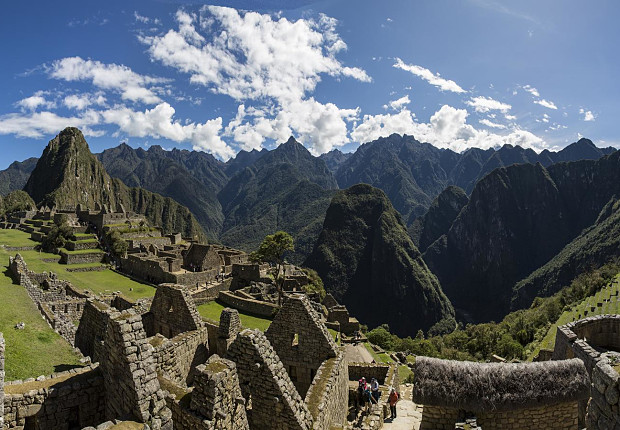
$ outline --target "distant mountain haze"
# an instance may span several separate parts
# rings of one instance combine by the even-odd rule
[[[128,209],[145,214],[150,221],[168,230],[203,237],[248,251],[254,250],[266,235],[282,229],[295,238],[295,251],[287,256],[290,262],[310,264],[323,275],[327,288],[369,324],[381,324],[380,320],[365,314],[361,300],[376,300],[385,309],[397,309],[398,318],[390,318],[390,326],[401,335],[433,324],[455,313],[463,321],[498,320],[512,309],[528,306],[536,295],[550,295],[577,274],[618,254],[616,227],[620,192],[618,153],[612,148],[597,148],[589,139],[582,139],[557,152],[540,152],[511,145],[485,150],[474,148],[458,153],[415,140],[412,136],[393,135],[361,145],[354,153],[346,154],[336,149],[316,157],[293,138],[271,150],[242,151],[225,164],[206,153],[153,146],[146,150],[122,144],[93,156],[79,129],[67,128],[51,141],[41,158],[14,163],[0,174],[3,195],[22,186],[38,204],[66,206],[122,203]],[[386,300],[377,296],[379,290],[386,294]],[[423,302],[430,313],[419,309]],[[355,187],[362,182],[373,187]],[[408,308],[418,316],[407,315]]]

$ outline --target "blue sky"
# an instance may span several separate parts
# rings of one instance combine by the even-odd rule
[[[443,1],[233,1],[216,3],[163,1],[13,1],[3,3],[0,19],[0,95],[0,121],[1,169],[16,160],[39,156],[47,142],[66,126],[80,126],[95,153],[124,141],[135,147],[154,145],[203,150],[225,160],[241,149],[271,148],[292,134],[316,155],[336,148],[353,151],[359,144],[393,132],[413,134],[417,139],[459,151],[472,147],[492,147],[510,143],[538,149],[558,149],[586,135],[599,146],[620,146],[620,133],[617,124],[620,113],[620,57],[618,53],[620,4],[613,1],[502,1],[481,0]]]

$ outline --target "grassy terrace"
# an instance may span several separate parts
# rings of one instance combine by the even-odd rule
[[[221,311],[226,307],[215,301],[211,301],[197,307],[200,314],[204,319],[217,323],[219,322]],[[269,326],[271,322],[271,319],[257,317],[239,312],[240,322],[244,328],[258,329],[264,332]],[[328,329],[331,335],[335,338],[337,334],[335,330]],[[340,340],[338,340],[338,344],[340,344]]]
[[[59,251],[70,255],[91,254],[103,254],[104,252],[100,249],[94,249],[74,250],[76,251],[69,250],[65,248],[60,248]]]
[[[53,271],[62,279],[70,281],[77,288],[90,290],[95,293],[111,293],[120,290],[124,296],[133,300],[144,297],[152,297],[155,292],[155,288],[132,280],[111,270],[84,272],[71,272],[67,270],[85,267],[95,267],[101,265],[97,263],[68,265],[58,265],[59,255],[31,250],[18,252],[24,257],[29,269],[36,272]],[[18,230],[8,230],[0,229],[0,266],[8,265],[9,256],[14,256],[17,252],[6,250],[2,245],[15,247],[34,246],[38,243],[32,241],[29,234]]]
[[[594,295],[587,298],[580,303],[568,310],[562,313],[557,322],[551,326],[540,345],[540,349],[554,349],[557,327],[582,318],[589,316],[608,314],[620,314],[620,275],[618,275],[610,284],[603,288]],[[536,349],[531,356],[535,356],[538,352]]]
[[[6,346],[6,381],[24,379],[41,375],[47,375],[79,365],[79,357],[67,342],[51,329],[42,318],[37,308],[28,295],[25,289],[14,284],[8,274],[8,256],[1,265],[0,282],[0,295],[2,302],[0,309],[0,331],[4,335]],[[19,331],[13,327],[20,322],[25,322],[25,329]]]
[[[199,306],[198,310],[201,316],[206,319],[218,323],[220,318],[221,311],[226,307],[214,301],[212,301]],[[244,328],[257,329],[264,331],[269,327],[271,320],[265,318],[261,318],[241,313],[239,313],[241,323]]]

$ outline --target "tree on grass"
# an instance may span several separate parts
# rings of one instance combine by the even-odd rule
[[[54,220],[54,224],[49,232],[42,241],[40,247],[47,252],[52,252],[59,248],[63,248],[68,240],[70,240],[73,235],[73,230],[68,224],[66,215],[63,214]]]
[[[283,293],[284,275],[283,264],[284,266],[284,256],[287,251],[294,251],[294,242],[291,235],[283,231],[279,231],[271,235],[267,235],[257,250],[250,254],[250,260],[258,262],[267,262],[276,265],[276,271],[275,280],[278,293],[278,304],[281,305]]]
[[[119,232],[114,230],[107,234],[107,240],[111,250],[116,256],[124,257],[128,249],[128,243],[124,240]]]

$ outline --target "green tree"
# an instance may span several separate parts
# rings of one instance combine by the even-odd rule
[[[389,327],[387,330],[384,324],[372,330],[367,333],[367,337],[370,342],[381,347],[386,350],[394,350],[393,335],[389,331]]]
[[[40,246],[44,251],[51,252],[55,252],[59,248],[63,248],[68,240],[70,240],[73,235],[73,230],[68,224],[66,215],[63,217],[59,217],[43,240]]]
[[[127,253],[128,246],[127,242],[124,240],[119,232],[115,230],[112,231],[107,234],[107,240],[109,244],[110,248],[115,255],[123,257]]]
[[[278,291],[278,304],[281,305],[283,293],[284,273],[283,269],[285,252],[294,251],[294,242],[291,235],[283,231],[279,231],[271,235],[267,235],[257,250],[250,255],[251,261],[257,261],[268,262],[276,265],[276,271],[275,280]]]
[[[319,295],[321,302],[325,298],[326,294],[325,288],[322,280],[316,271],[312,269],[308,268],[303,268],[304,273],[305,273],[309,280],[308,284],[304,286],[304,289],[307,294],[316,293]]]

